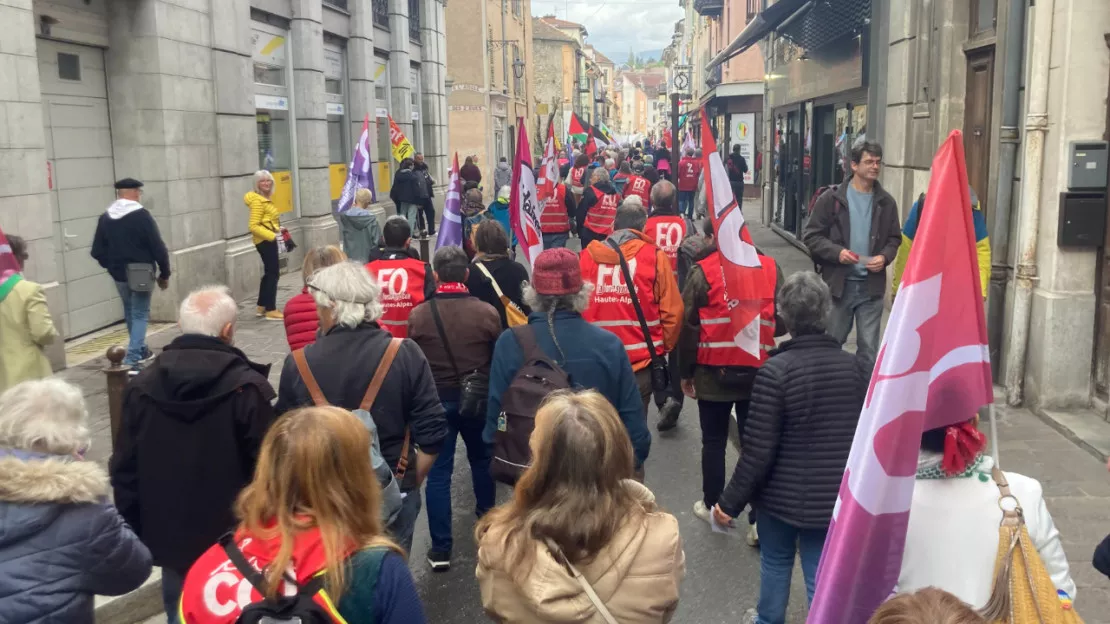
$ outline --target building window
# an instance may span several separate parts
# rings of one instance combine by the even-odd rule
[[[389,29],[388,6],[388,0],[372,0],[372,13],[374,25],[385,29]]]
[[[81,77],[80,56],[78,55],[58,52],[57,56],[58,72],[58,76],[60,80],[80,81]]]
[[[496,117],[494,119],[494,132],[495,154],[496,162],[500,162],[501,158],[506,157],[505,144],[504,146],[505,128],[505,122],[504,118]],[[500,189],[495,189],[495,193]]]
[[[323,4],[346,11],[348,8],[348,0],[323,0]]]
[[[343,95],[343,51],[337,48],[333,48],[329,46],[325,48],[325,92],[334,95]]]
[[[997,12],[997,0],[970,0],[970,14],[969,35],[974,36],[986,32],[994,31],[996,26]]]
[[[256,84],[275,86],[286,86],[286,37],[254,29],[252,33],[254,78]]]
[[[522,4],[521,0],[512,0],[512,12],[515,17],[520,18],[521,16]]]
[[[408,0],[409,12],[409,36],[412,41],[420,42],[421,21],[420,0]]]
[[[747,0],[746,5],[746,22],[750,22],[760,11],[761,0]]]

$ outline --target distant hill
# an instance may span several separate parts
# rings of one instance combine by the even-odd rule
[[[646,62],[656,61],[660,60],[663,54],[663,49],[658,49],[654,50],[650,50],[638,52],[637,56],[641,58]]]

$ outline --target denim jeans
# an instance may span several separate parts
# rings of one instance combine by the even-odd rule
[[[163,603],[167,618],[167,624],[181,624],[178,618],[179,610],[179,603],[185,577],[185,573],[179,572],[166,568],[162,568],[161,575],[161,586]]]
[[[427,477],[425,491],[429,529],[433,550],[450,554],[453,545],[452,530],[452,502],[451,487],[457,441],[460,434],[466,447],[467,458],[470,465],[472,481],[476,503],[476,516],[480,517],[493,507],[495,500],[495,485],[489,471],[491,450],[482,437],[485,421],[480,419],[463,419],[458,412],[458,403],[454,401],[443,401],[446,414],[447,432],[439,453]]]
[[[817,570],[827,533],[827,527],[822,529],[801,529],[788,524],[777,517],[761,512],[758,518],[757,531],[759,539],[761,567],[760,590],[756,624],[785,624],[795,552],[800,554],[808,604],[812,602]]]
[[[394,521],[386,527],[386,531],[405,552],[406,559],[411,549],[415,525],[421,509],[421,500],[419,488],[402,492],[403,498],[401,509]]]
[[[881,337],[881,321],[884,304],[882,296],[873,296],[869,294],[867,280],[846,280],[842,296],[834,299],[829,321],[829,334],[835,338],[842,344],[847,340],[854,323],[856,327],[856,354],[867,361],[869,370],[874,366]]]
[[[560,233],[544,233],[542,236],[544,249],[561,248],[565,248],[569,237],[569,232],[564,232]]]
[[[678,209],[680,215],[684,214],[693,220],[694,203],[696,191],[681,191],[678,192]]]
[[[726,466],[726,449],[729,435],[731,416],[734,404],[736,409],[738,430],[742,435],[750,404],[750,400],[741,400],[734,403],[703,400],[698,400],[699,417],[701,429],[701,465],[703,488],[703,503],[710,509],[716,504],[725,486]]]
[[[403,216],[408,222],[411,228],[415,230],[418,225],[417,221],[419,212],[421,208],[420,204],[400,203],[398,206],[398,215]]]
[[[127,282],[116,282],[117,289],[123,305],[124,317],[129,336],[129,341],[126,355],[123,361],[123,365],[133,365],[142,360],[145,349],[145,339],[149,317],[152,292],[144,292],[132,291],[128,286]]]

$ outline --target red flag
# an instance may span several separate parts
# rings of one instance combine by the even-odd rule
[[[706,116],[702,117],[704,183],[708,208],[716,236],[725,287],[725,295],[729,303],[732,330],[736,344],[754,357],[760,357],[759,327],[760,310],[764,300],[773,296],[774,284],[767,284],[757,252],[745,224],[743,214],[733,194],[724,165],[718,152]]]
[[[978,408],[993,401],[988,349],[962,135],[954,130],[935,155],[928,192],[930,209],[923,214],[878,357],[854,439],[818,571],[815,597],[807,621],[811,624],[864,624],[895,588],[902,562],[922,432],[971,419]]]
[[[532,264],[543,248],[535,175],[532,166],[530,143],[525,128],[525,119],[521,116],[518,120],[518,138],[512,176],[509,214],[511,228],[516,235],[525,257]]]
[[[672,150],[672,133],[670,128],[666,128],[663,133],[663,139],[665,146],[668,150]]]
[[[593,131],[590,127],[587,138],[585,148],[585,154],[591,158],[597,153],[598,149],[596,144],[594,140]]]

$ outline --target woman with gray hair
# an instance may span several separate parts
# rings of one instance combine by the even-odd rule
[[[56,378],[19,383],[0,395],[0,577],[5,581],[0,597],[0,618],[7,622],[40,622],[53,621],[80,624],[94,623],[94,595],[121,595],[136,589],[150,575],[151,555],[109,501],[109,477],[98,463],[82,459],[89,445],[86,405],[79,389]]]
[[[277,310],[276,299],[279,275],[278,238],[281,232],[279,214],[271,198],[276,181],[268,170],[259,170],[254,175],[254,188],[244,196],[244,202],[249,209],[248,229],[252,235],[252,242],[259,254],[263,264],[263,273],[260,281],[257,305],[257,315],[269,320],[283,320],[283,313]]]
[[[796,552],[800,552],[808,599],[812,601],[818,564],[869,382],[864,364],[854,355],[841,350],[839,341],[825,333],[832,300],[827,286],[817,274],[807,271],[789,276],[778,295],[777,310],[792,337],[772,352],[755,377],[749,413],[743,429],[740,457],[731,480],[712,511],[718,522],[728,524],[750,503],[758,512],[758,535],[761,552],[761,587],[757,612],[758,622],[784,622]]]

